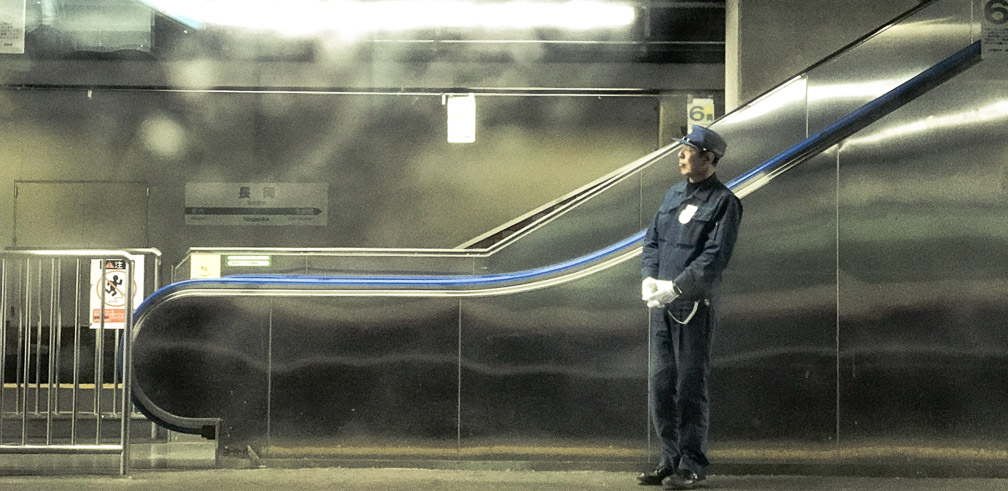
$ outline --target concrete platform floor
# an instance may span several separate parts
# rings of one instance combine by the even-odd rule
[[[0,476],[0,489],[49,490],[116,490],[120,489],[213,490],[239,489],[243,491],[260,489],[281,490],[325,489],[334,490],[575,490],[612,489],[635,490],[658,489],[638,486],[631,472],[586,471],[474,470],[415,469],[403,468],[336,468],[293,469],[275,468],[191,470],[182,471],[160,470],[136,470],[129,477],[109,476]],[[711,475],[703,489],[719,490],[1008,490],[1008,478],[922,478],[860,477]]]

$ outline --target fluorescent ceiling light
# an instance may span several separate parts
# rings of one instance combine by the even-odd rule
[[[428,28],[493,28],[516,29],[546,27],[576,30],[622,27],[634,23],[635,9],[631,4],[595,0],[478,2],[457,0],[381,0],[371,1],[349,0],[295,0],[281,3],[273,0],[141,0],[147,5],[192,27],[202,28],[207,25],[216,25],[275,31],[291,35],[308,35],[332,32],[348,36],[355,36],[371,32]]]

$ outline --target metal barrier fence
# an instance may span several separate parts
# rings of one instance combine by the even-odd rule
[[[0,310],[3,314],[0,334],[0,454],[118,454],[120,475],[129,473],[129,443],[132,411],[130,371],[118,368],[131,366],[131,343],[133,321],[132,312],[144,285],[143,262],[153,270],[151,285],[158,285],[161,253],[154,249],[129,250],[33,251],[0,251]]]

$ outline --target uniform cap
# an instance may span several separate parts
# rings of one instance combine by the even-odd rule
[[[726,151],[727,144],[721,136],[711,129],[698,125],[693,125],[689,133],[681,138],[676,138],[677,141],[695,148],[713,153],[718,158],[723,157]]]

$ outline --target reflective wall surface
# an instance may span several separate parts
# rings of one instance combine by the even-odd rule
[[[1006,271],[1004,261],[1008,223],[1003,211],[1008,203],[1006,161],[1008,102],[999,88],[1005,82],[1004,60],[989,60],[841,145],[839,156],[839,304],[841,408],[840,432],[859,439],[877,435],[967,439],[980,434],[992,439],[1004,438],[1008,428],[996,414],[1007,401],[1000,381],[1005,379]]]
[[[1001,62],[986,60],[786,173],[744,199],[745,212],[739,244],[726,277],[724,320],[715,347],[712,428],[714,458],[743,458],[730,449],[824,448],[826,457],[842,458],[848,445],[872,447],[886,458],[998,446],[1006,430],[999,415],[1007,398],[997,382],[1004,378],[1006,269],[1002,263],[1006,248],[1006,104],[999,88],[1008,76]],[[179,298],[180,310],[149,317],[138,334],[135,359],[144,364],[166,350],[219,363],[192,373],[238,373],[249,391],[227,391],[233,404],[205,404],[203,411],[223,418],[231,432],[221,436],[225,445],[256,444],[269,456],[489,458],[645,462],[653,455],[646,414],[647,313],[638,298],[638,261],[630,260],[567,283],[505,295],[304,296]],[[643,227],[667,186],[678,179],[667,156],[654,161],[504,249],[475,262],[477,274],[540,265],[608,245],[625,230]],[[216,343],[184,343],[171,326],[209,308],[255,312],[246,324],[209,319],[204,329],[247,332],[227,356],[215,356]],[[764,124],[781,128],[800,127],[804,111],[788,102],[767,110],[756,103],[745,110],[764,112],[746,122],[744,111],[724,119],[724,134],[744,140],[746,125],[773,136]],[[777,152],[805,136],[784,134],[757,144],[732,146],[720,174],[732,178],[748,156]],[[183,412],[184,378],[167,376],[155,382],[166,390],[154,403]],[[392,260],[382,268],[410,271],[409,261]],[[780,90],[805,89],[812,74]],[[269,349],[262,353],[264,328]]]
[[[656,97],[598,97],[512,94],[477,98],[480,127],[477,142],[466,146],[446,143],[445,110],[437,90],[412,94],[292,93],[279,95],[248,92],[75,89],[0,90],[0,104],[9,109],[0,123],[8,136],[3,143],[9,160],[0,170],[0,177],[30,183],[6,198],[4,228],[10,244],[20,247],[66,247],[70,241],[78,247],[135,247],[158,244],[169,262],[178,262],[188,247],[228,246],[369,247],[451,248],[577,188],[655,148],[657,137]],[[328,214],[325,224],[294,227],[187,224],[185,215],[187,183],[308,183],[327,186],[322,205]],[[68,183],[118,189],[116,200],[83,199],[61,191]],[[71,224],[84,231],[71,234],[60,224]],[[116,233],[115,223],[129,231]]]
[[[836,217],[836,189],[835,154],[831,151],[795,167],[743,200],[744,211],[739,242],[724,280],[724,321],[715,341],[712,404],[725,406],[712,412],[712,436],[731,440],[748,439],[817,442],[834,442],[836,415]]]
[[[638,304],[639,265],[632,260],[582,279],[523,293],[487,296],[348,296],[246,291],[236,295],[236,286],[194,293],[183,289],[178,297],[150,306],[134,345],[134,367],[147,404],[181,418],[221,418],[219,440],[228,451],[243,451],[248,444],[267,457],[560,459],[637,462],[647,459],[646,377],[647,348],[646,317]],[[199,423],[188,431],[203,430]]]
[[[410,247],[393,253],[362,250],[342,255],[275,256],[269,269],[223,268],[224,275],[254,272],[366,275],[484,275],[537,268],[578,257],[625,239],[645,227],[668,187],[680,180],[674,153],[628,167],[624,165],[655,148],[658,98],[691,95],[675,86],[699,70],[633,72],[609,82],[655,80],[669,84],[653,93],[592,95],[518,92],[478,96],[479,134],[473,147],[446,144],[441,89],[461,84],[566,87],[558,82],[585,79],[585,87],[601,85],[598,66],[543,76],[522,62],[523,77],[500,74],[502,64],[483,60],[455,80],[439,64],[331,62],[333,67],[267,60],[252,70],[240,63],[189,59],[160,63],[119,60],[25,64],[1,75],[9,84],[0,94],[5,154],[0,176],[31,185],[59,181],[145,184],[131,201],[60,198],[49,201],[25,194],[7,201],[11,233],[79,201],[100,210],[53,222],[78,226],[91,217],[149,224],[148,240],[175,262],[189,246]],[[824,448],[826,457],[841,456],[846,444],[863,444],[896,459],[914,451],[999,448],[1005,436],[1005,313],[1008,164],[1004,60],[987,60],[747,195],[740,240],[726,277],[724,320],[715,340],[712,429],[714,460],[761,458],[767,448]],[[639,263],[633,258],[561,284],[507,294],[371,294],[367,291],[210,291],[164,300],[138,330],[134,355],[137,384],[147,401],[180,418],[220,418],[219,439],[228,451],[254,450],[264,457],[328,457],[381,460],[442,458],[646,463],[655,456],[646,413],[647,312],[638,297]],[[731,145],[717,172],[725,182],[779,153],[971,42],[978,31],[969,0],[930,1],[913,15],[714,123]],[[313,228],[193,227],[184,224],[185,182],[326,182],[330,223]],[[500,249],[476,251],[446,250],[614,172],[618,178]],[[38,246],[61,231],[36,227],[14,245]],[[108,233],[95,234],[81,245],[108,245]],[[393,89],[359,94],[360,87]],[[42,86],[14,87],[26,79]]]

